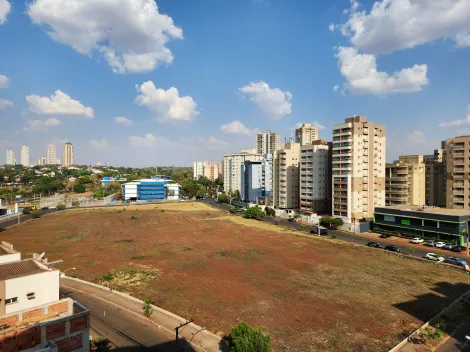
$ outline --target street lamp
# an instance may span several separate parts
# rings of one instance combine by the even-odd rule
[[[64,277],[66,272],[70,270],[75,270],[76,269],[74,266],[73,268],[69,268],[65,270],[61,273],[61,277]]]

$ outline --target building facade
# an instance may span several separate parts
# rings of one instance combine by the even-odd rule
[[[385,126],[367,122],[365,116],[356,116],[345,119],[344,123],[333,126],[333,149],[332,154],[333,194],[337,194],[333,198],[333,215],[345,219],[350,222],[372,217],[375,206],[385,206],[385,163],[386,131]]]
[[[470,136],[461,136],[449,139],[447,139],[446,144],[446,207],[456,209],[470,209],[470,185],[469,181],[470,161]]]
[[[301,124],[303,125],[295,130],[295,134],[296,142],[301,144],[301,146],[307,145],[311,145],[313,141],[320,139],[319,138],[319,131],[318,127],[315,127],[310,124]]]
[[[15,153],[13,150],[6,150],[6,165],[14,165],[16,164]]]
[[[264,155],[269,154],[273,155],[274,151],[280,149],[280,137],[278,133],[273,133],[268,130],[262,133],[258,133],[256,138],[256,153]]]
[[[240,153],[229,154],[224,156],[224,189],[226,192],[231,191],[233,192],[238,191],[242,193],[241,181],[242,173],[242,167],[246,161],[254,161],[263,160],[263,154],[256,154],[240,152]]]
[[[22,165],[27,167],[30,166],[30,154],[29,147],[25,146],[22,146],[21,149],[21,163]]]
[[[62,156],[62,165],[65,166],[70,166],[74,164],[74,149],[72,144],[70,143],[65,143],[64,146],[64,150]]]
[[[49,145],[48,146],[46,152],[46,164],[49,165],[55,164],[57,163],[56,152],[56,146],[51,144]]]
[[[169,200],[176,200],[180,199],[180,190],[181,186],[178,184],[170,183],[171,179],[165,176],[153,176],[149,179],[143,179],[130,182],[123,184],[123,197],[126,202],[148,202],[168,199]]]
[[[210,162],[209,162],[204,165],[203,172],[203,176],[208,178],[210,181],[214,181],[222,177],[221,171],[221,167],[220,163]]]
[[[275,151],[273,159],[273,206],[280,209],[299,209],[299,177],[300,155],[300,143],[285,143],[283,148]]]
[[[331,214],[331,209],[332,179],[330,173],[332,158],[332,143],[325,140],[316,140],[309,144],[302,145],[300,151],[300,210],[306,212],[325,214]]]
[[[205,161],[195,161],[193,165],[193,178],[196,180],[200,179],[199,178],[204,176],[204,166],[209,162]]]
[[[241,188],[241,196],[244,201],[259,204],[266,204],[266,198],[270,196],[272,192],[272,156],[268,153],[263,160],[251,161],[245,161],[244,165],[242,165]]]
[[[431,163],[427,163],[425,173],[426,182],[425,191],[425,204],[429,206],[446,207],[446,167],[445,162],[435,162]]]
[[[394,163],[386,164],[386,176],[385,183],[386,205],[397,205],[401,204],[418,205],[426,205],[426,166],[423,155],[409,155],[407,156],[400,156],[398,161]]]

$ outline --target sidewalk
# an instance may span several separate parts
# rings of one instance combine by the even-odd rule
[[[153,313],[150,318],[146,318],[142,313],[143,302],[135,298],[116,291],[110,291],[106,288],[95,284],[72,278],[61,278],[60,286],[66,288],[81,291],[85,294],[91,295],[116,305],[135,314],[143,319],[152,321],[158,329],[164,329],[168,333],[175,337],[175,328],[181,324],[186,322],[186,320],[172,313],[152,305]],[[193,346],[203,351],[210,352],[215,352],[224,351],[220,348],[221,338],[216,335],[211,333],[192,323],[179,330],[179,336],[191,342]]]

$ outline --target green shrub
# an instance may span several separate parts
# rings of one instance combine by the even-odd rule
[[[32,208],[30,207],[24,207],[22,211],[23,214],[30,214],[32,210]]]
[[[107,352],[111,349],[110,342],[107,337],[102,336],[98,336],[92,341],[91,346],[92,351],[99,352]]]
[[[266,328],[259,327],[256,329],[242,321],[232,329],[228,339],[227,344],[231,352],[271,352],[272,348],[271,339],[267,332]]]
[[[76,193],[84,193],[85,191],[85,187],[82,183],[78,183],[73,186],[73,191]]]
[[[132,215],[130,219],[133,220],[138,220],[138,217],[134,215]]]
[[[229,203],[229,199],[228,195],[224,194],[219,194],[217,198],[217,202],[220,203]]]
[[[32,210],[31,213],[32,218],[40,218],[42,216],[42,212],[38,210]]]
[[[144,301],[143,312],[146,317],[150,317],[152,315],[153,311],[152,307],[151,309],[152,300],[148,299],[147,299],[145,300]]]
[[[72,207],[79,207],[80,206],[80,202],[78,201],[73,201],[72,203]]]
[[[61,203],[57,205],[57,210],[65,210],[66,208],[66,204]]]
[[[265,212],[258,206],[254,206],[256,207],[249,207],[245,213],[245,218],[252,219],[256,219],[261,218],[265,216]]]
[[[271,208],[266,206],[265,209],[265,211],[266,215],[271,216],[275,216],[275,209]]]

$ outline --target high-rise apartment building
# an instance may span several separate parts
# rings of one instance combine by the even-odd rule
[[[241,189],[241,196],[244,201],[259,204],[266,204],[266,197],[270,196],[272,192],[272,156],[268,154],[263,158],[265,159],[256,161],[250,160],[246,161],[242,166]]]
[[[385,206],[385,164],[386,130],[385,126],[367,122],[365,116],[356,116],[345,119],[344,123],[333,126],[333,160],[332,164],[333,182],[333,215],[344,218],[351,222],[373,216],[374,206]]]
[[[385,183],[386,205],[398,205],[402,204],[417,205],[421,206],[426,204],[425,196],[426,192],[426,177],[425,179],[426,166],[423,155],[409,155],[407,156],[400,156],[398,161],[394,163],[386,164],[386,176]]]
[[[193,165],[193,178],[196,180],[204,176],[204,166],[209,162],[205,161],[195,161]]]
[[[22,146],[21,149],[21,164],[26,167],[30,166],[30,162],[29,147],[25,146]]]
[[[283,148],[275,151],[273,159],[273,205],[278,208],[283,209],[299,209],[299,176],[300,154],[300,143],[285,143]]]
[[[14,165],[16,164],[15,153],[14,151],[10,150],[6,150],[6,165]]]
[[[425,192],[425,204],[429,206],[446,207],[446,166],[445,162],[435,162],[431,163],[426,163],[425,177],[426,181]]]
[[[252,161],[263,160],[263,154],[257,154],[245,153],[241,152],[239,153],[230,154],[224,156],[224,189],[226,192],[231,191],[238,191],[242,194],[241,181],[242,171],[242,167],[246,161]]]
[[[64,150],[62,156],[62,165],[65,166],[70,166],[74,164],[74,152],[73,145],[70,143],[65,143],[64,146]]]
[[[220,163],[210,162],[209,162],[204,165],[203,170],[203,177],[207,177],[210,181],[214,181],[217,179],[221,178],[221,167]]]
[[[275,150],[278,150],[280,147],[280,138],[278,133],[273,133],[267,129],[265,132],[257,134],[256,149],[257,154],[269,154],[273,155]]]
[[[300,210],[309,212],[322,214],[326,213],[331,214],[331,200],[332,190],[331,183],[332,179],[330,173],[332,158],[331,149],[333,144],[324,140],[316,140],[309,144],[301,145],[300,156]]]
[[[318,127],[315,127],[310,124],[301,124],[303,125],[295,130],[295,134],[296,142],[301,144],[301,146],[306,145],[310,145],[314,141],[319,139],[319,132]]]
[[[470,185],[469,181],[470,161],[470,136],[461,136],[453,138],[447,139],[446,144],[446,208],[463,209],[470,209]]]
[[[56,159],[57,161],[56,154],[56,146],[51,144],[49,145],[48,146],[46,152],[46,164],[49,165],[56,164]]]

